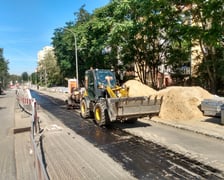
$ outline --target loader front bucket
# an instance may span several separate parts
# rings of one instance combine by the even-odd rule
[[[148,97],[144,96],[139,96],[141,97],[131,97],[113,98],[109,98],[107,99],[108,109],[108,113],[111,121],[120,120],[127,120],[131,118],[139,118],[152,115],[153,114],[157,114],[160,112],[160,108],[162,103],[162,97],[156,96],[152,96]]]

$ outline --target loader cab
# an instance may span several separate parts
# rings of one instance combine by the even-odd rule
[[[87,92],[90,99],[93,100],[97,99],[101,97],[105,97],[106,95],[106,87],[109,86],[112,88],[116,86],[116,81],[114,72],[110,70],[102,69],[91,69],[85,72],[85,87]]]

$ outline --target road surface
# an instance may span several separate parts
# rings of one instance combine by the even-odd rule
[[[99,150],[111,158],[134,178],[141,179],[224,179],[223,169],[219,169],[223,164],[222,151],[223,153],[223,141],[218,142],[216,139],[209,139],[208,137],[165,126],[159,125],[155,123],[141,121],[135,124],[115,123],[108,128],[100,128],[95,125],[91,119],[83,120],[80,116],[78,110],[67,110],[63,101],[55,98],[34,92],[32,92],[33,95],[47,114],[49,124],[59,124],[66,129],[66,133],[70,136],[70,139],[75,139],[82,138],[82,142],[85,141]],[[60,148],[60,152],[66,154],[64,158],[73,157],[75,152],[79,151],[79,157],[83,157],[83,162],[88,162],[88,158],[90,160],[89,165],[92,164],[91,168],[95,167],[93,161],[97,163],[97,159],[94,159],[94,152],[91,151],[91,148],[86,147],[92,155],[85,159],[84,149],[82,155],[82,150],[75,148],[74,143],[66,143],[66,148]],[[50,142],[56,140],[59,146],[59,139],[62,143],[64,139],[60,140],[59,136],[53,137],[52,132],[48,137],[47,132],[44,136],[45,140],[45,148],[49,149]],[[202,152],[202,158],[199,154],[197,157],[197,151]],[[66,165],[66,170],[61,170],[64,171],[70,172],[68,167]],[[216,150],[217,156],[210,150]],[[99,165],[104,160],[98,160]],[[46,150],[45,154],[51,155]],[[64,141],[67,141],[69,138],[67,137]],[[209,154],[211,157],[205,157]],[[210,143],[210,147],[206,144]],[[206,158],[208,158],[207,164],[206,162]],[[112,169],[108,169],[110,173]],[[66,150],[71,149],[71,151]]]
[[[11,180],[16,179],[16,165],[14,149],[14,133],[13,135],[14,121],[15,101],[15,92],[13,91],[6,91],[4,95],[0,95],[0,179],[4,180],[9,179]]]

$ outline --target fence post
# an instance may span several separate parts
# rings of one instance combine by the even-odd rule
[[[37,112],[37,108],[36,101],[37,100],[33,99],[32,104],[32,129],[33,137],[38,131],[39,133],[38,121]]]

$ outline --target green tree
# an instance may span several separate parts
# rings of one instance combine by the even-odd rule
[[[60,69],[58,65],[57,64],[57,60],[55,55],[54,54],[54,49],[47,51],[43,59],[39,62],[38,67],[38,74],[40,74],[42,78],[42,84],[45,84],[47,86],[57,85],[61,83],[62,79],[62,77],[60,73]],[[33,76],[33,80],[35,80],[37,78],[37,74],[36,72]]]
[[[54,34],[53,41],[53,45],[55,49],[55,53],[57,57],[61,71],[64,77],[70,77],[70,78],[75,76],[75,60],[76,62],[75,53],[75,49],[74,34],[76,35],[77,39],[78,60],[80,79],[83,79],[85,70],[91,67],[98,68],[110,68],[116,65],[116,58],[112,58],[112,54],[109,55],[102,52],[108,45],[107,43],[108,35],[110,28],[110,21],[108,21],[106,12],[108,6],[101,8],[97,9],[91,16],[82,6],[79,12],[74,14],[77,16],[75,24],[67,23],[64,28],[56,29]]]
[[[12,81],[12,82],[15,86],[16,83],[21,83],[21,76],[12,74],[9,75],[9,80]]]
[[[9,76],[8,69],[8,64],[9,62],[4,58],[3,53],[3,48],[0,48],[0,80],[1,86],[6,87],[6,84],[7,86],[9,80],[8,77]]]
[[[84,8],[84,6],[82,6],[79,11],[79,12],[73,14],[76,16],[76,23],[68,22],[64,28],[60,28],[56,29],[54,33],[54,37],[52,38],[52,42],[57,59],[59,68],[60,68],[61,74],[64,78],[71,78],[75,77],[76,71],[75,73],[76,65],[75,46],[75,42],[74,35],[75,34],[77,40],[78,58],[78,64],[82,64],[78,67],[83,68],[85,68],[81,65],[86,63],[83,62],[82,54],[86,54],[82,51],[84,51],[88,52],[87,47],[82,48],[83,42],[84,40],[85,42],[84,35],[88,33],[85,30],[86,25],[85,22],[89,21],[90,15]],[[64,30],[66,29],[70,29],[70,31]],[[71,31],[75,33],[73,34],[72,32],[71,34]],[[66,81],[63,83],[67,83]],[[79,29],[77,28],[80,27]]]
[[[205,82],[212,93],[217,93],[217,89],[223,87],[224,67],[224,46],[223,41],[224,37],[223,32],[224,26],[223,22],[224,12],[224,2],[221,0],[214,0],[208,1],[204,0],[202,1],[196,0],[191,1],[194,5],[191,12],[193,21],[197,26],[192,26],[192,33],[191,35],[195,41],[197,41],[200,47],[202,54],[199,55],[199,59],[202,59],[202,61],[199,65],[198,72],[199,77]],[[219,86],[218,82],[222,82]]]
[[[121,49],[120,53],[121,55],[119,56],[125,64],[129,64],[134,63],[136,68],[136,72],[139,78],[143,83],[148,84],[148,79],[155,87],[157,78],[157,74],[159,70],[159,66],[163,63],[165,63],[165,59],[168,53],[170,46],[168,34],[173,24],[170,23],[175,16],[175,12],[173,8],[172,9],[173,3],[161,0],[157,1],[149,1],[145,0],[141,1],[123,1],[113,0],[113,6],[115,7],[114,14],[114,21],[113,26],[110,33],[110,43],[115,44]]]
[[[27,72],[23,72],[21,75],[23,82],[28,82],[29,78],[29,76]]]
[[[170,71],[181,79],[192,74],[191,71],[183,76],[182,67],[186,66],[190,68],[191,60],[191,56],[195,42],[199,42],[202,53],[202,56],[198,58],[204,60],[198,65],[197,74],[201,82],[208,76],[206,83],[214,92],[217,87],[217,82],[224,79],[223,72],[223,4],[221,0],[214,1],[196,0],[176,1],[178,0],[167,1],[163,0],[153,1],[144,0],[140,1],[134,0],[129,1],[125,0],[112,0],[109,4],[101,8],[96,9],[93,14],[89,14],[82,5],[79,12],[75,13],[76,19],[75,23],[67,23],[65,27],[56,30],[53,39],[53,44],[61,72],[64,77],[74,77],[75,73],[75,51],[74,34],[64,29],[68,29],[74,32],[77,38],[79,71],[83,76],[85,70],[91,67],[98,68],[113,68],[117,70],[121,68],[126,69],[135,66],[136,72],[140,80],[146,84],[151,84],[155,87],[156,85],[158,72],[161,72],[161,67],[169,67]]]
[[[46,68],[48,80],[48,85],[53,85],[60,84],[60,83],[62,79],[62,78],[60,74],[60,70],[58,65],[57,64],[57,60],[53,52],[48,52],[45,57],[44,62],[45,60],[46,66],[48,68]]]

